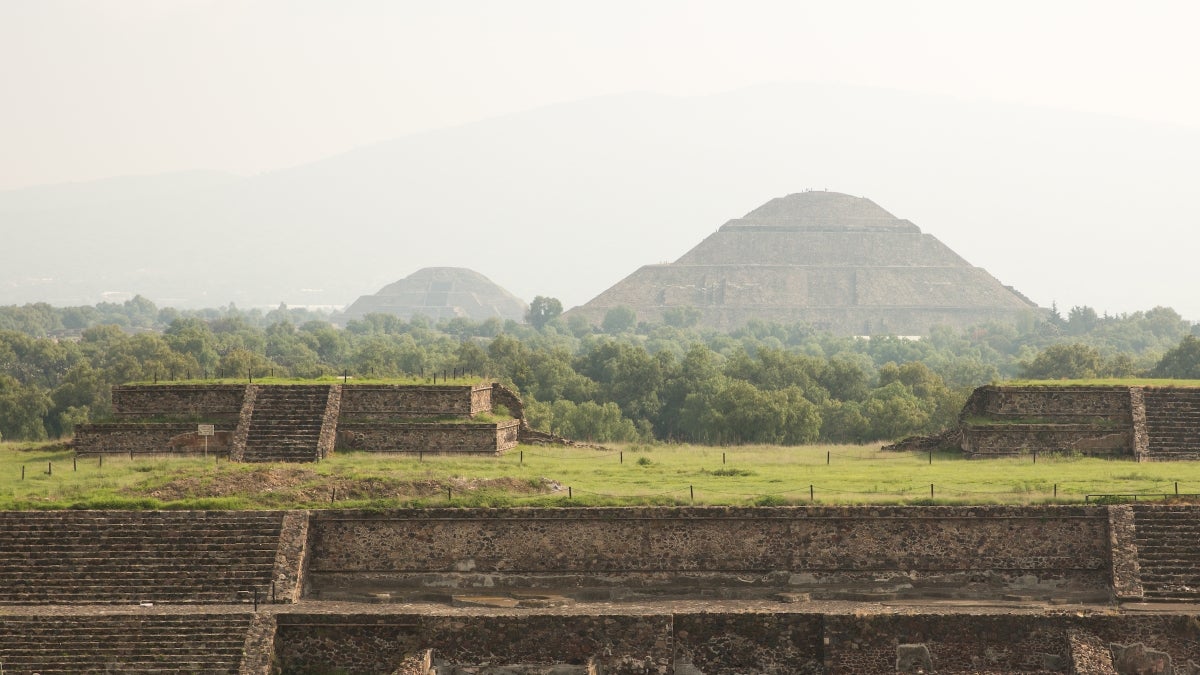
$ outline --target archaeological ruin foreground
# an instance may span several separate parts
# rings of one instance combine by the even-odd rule
[[[1200,507],[1175,505],[1076,506],[460,509],[367,511],[185,512],[72,511],[0,513],[0,662],[6,675],[37,673],[470,673],[743,674],[766,673],[1196,673],[1200,644]]]
[[[168,384],[117,386],[111,390],[115,421],[77,426],[73,443],[77,454],[127,453],[131,455],[210,453],[245,462],[289,461],[302,462],[319,461],[338,449],[385,453],[500,454],[516,446],[522,431],[529,431],[523,423],[523,405],[515,394],[498,383],[482,382],[473,384],[411,385],[389,384],[236,384]],[[489,422],[477,416],[494,412],[501,405],[513,417]],[[201,435],[200,425],[210,425],[210,435]]]
[[[1043,313],[1034,303],[963,258],[908,220],[899,219],[870,200],[836,192],[810,191],[773,199],[739,219],[729,221],[673,263],[645,265],[587,303],[568,311],[599,325],[609,310],[622,306],[635,310],[638,320],[657,324],[669,320],[717,330],[733,330],[752,320],[809,325],[815,330],[842,335],[928,335],[935,325],[961,329],[989,321],[1016,322]]]
[[[1200,388],[1172,386],[1112,385],[1080,385],[1067,383],[1046,385],[989,385],[977,388],[971,395],[960,416],[960,448],[969,456],[979,458],[1039,454],[1072,454],[1154,461],[1200,460]]]

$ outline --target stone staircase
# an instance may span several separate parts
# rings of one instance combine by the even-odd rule
[[[225,603],[251,601],[256,588],[262,601],[268,601],[280,540],[283,514],[274,512],[159,512],[65,511],[57,512],[0,512],[0,605],[123,603]]]
[[[246,636],[251,620],[250,613],[175,615],[153,614],[41,616],[4,615],[0,622],[0,659],[5,675],[68,673],[105,673],[146,674],[169,673],[237,674],[240,668]]]
[[[1200,506],[1134,505],[1133,510],[1136,529],[1135,537],[1141,582],[1144,590],[1144,598],[1149,601],[1200,602]]]
[[[1148,438],[1148,458],[1155,460],[1200,460],[1200,389],[1170,388],[1156,388],[1148,387],[1144,389],[1145,413]]]
[[[254,408],[249,423],[243,460],[249,462],[312,462],[323,458],[320,443],[331,392],[330,385],[260,386],[254,401]]]

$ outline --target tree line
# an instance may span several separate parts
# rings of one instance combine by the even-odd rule
[[[307,378],[336,375],[383,378],[458,370],[504,381],[524,397],[531,425],[572,438],[606,441],[658,440],[721,444],[759,443],[866,442],[937,431],[953,424],[970,390],[982,384],[1008,378],[1200,377],[1200,330],[1167,307],[1111,317],[1079,306],[1063,317],[1056,310],[1020,325],[984,324],[960,331],[936,327],[927,339],[837,337],[807,327],[754,321],[730,333],[697,330],[683,313],[667,324],[639,324],[619,308],[598,327],[560,315],[561,304],[549,297],[535,300],[529,322],[411,319],[375,314],[337,327],[328,314],[283,306],[267,312],[228,307],[195,311],[161,308],[140,296],[123,303],[104,303],[91,307],[57,308],[42,304],[0,308],[0,438],[35,439],[69,436],[76,425],[111,415],[110,386],[127,382],[277,375]]]

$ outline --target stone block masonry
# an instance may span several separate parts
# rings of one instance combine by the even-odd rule
[[[156,385],[152,386],[114,386],[111,391],[114,414],[120,418],[181,417],[194,417],[209,420],[236,420],[242,404],[246,389],[245,385]]]
[[[517,419],[493,424],[481,424],[448,422],[420,423],[388,422],[350,422],[339,424],[337,449],[392,453],[469,454],[499,455],[517,446],[520,423]]]
[[[114,387],[113,396],[121,421],[80,426],[75,441],[79,452],[163,453],[201,451],[196,423],[216,423],[220,432],[211,442],[234,461],[320,461],[338,448],[379,452],[480,453],[497,455],[515,447],[525,426],[519,398],[496,382],[471,385],[152,385]],[[517,419],[488,424],[466,421],[492,411],[494,395]]]
[[[690,595],[703,588],[722,597],[765,598],[781,591],[806,592],[826,599],[874,594],[880,597],[998,597],[1009,592],[1036,597],[1108,598],[1111,584],[1107,512],[1092,507],[906,507],[654,508],[441,510],[320,513],[313,517],[308,583],[314,597],[347,599],[384,591],[398,598],[424,595],[428,588],[457,589],[542,587],[581,597],[620,599]]]
[[[492,385],[488,383],[471,386],[359,385],[346,385],[343,389],[340,408],[342,421],[363,421],[371,419],[391,419],[399,417],[469,417],[492,409],[491,393]]]
[[[962,410],[960,421],[963,452],[972,457],[994,457],[1024,454],[1053,453],[1135,458],[1141,461],[1186,460],[1200,459],[1200,389],[1179,387],[1035,385],[1031,386],[1003,386],[989,385],[975,390]]]

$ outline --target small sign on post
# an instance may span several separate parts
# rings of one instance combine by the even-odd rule
[[[211,424],[198,424],[197,431],[198,435],[204,438],[204,457],[207,457],[208,438],[215,435],[215,425]]]

